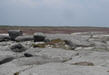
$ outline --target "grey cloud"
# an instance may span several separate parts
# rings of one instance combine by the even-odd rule
[[[73,25],[71,26],[75,25],[78,26],[82,25],[93,26],[108,26],[109,24],[109,20],[108,22],[109,16],[109,9],[108,11],[109,5],[108,6],[109,2],[108,0],[66,0],[47,0],[0,0],[0,23],[1,25],[5,24],[14,25],[44,25],[42,26],[49,25]]]

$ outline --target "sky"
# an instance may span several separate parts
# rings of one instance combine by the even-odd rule
[[[102,26],[109,27],[109,0],[0,0],[0,25],[24,25],[41,26]]]

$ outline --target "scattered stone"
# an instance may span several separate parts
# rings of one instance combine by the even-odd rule
[[[32,57],[33,55],[28,53],[24,53],[24,56],[27,57]]]
[[[38,42],[46,40],[45,39],[45,35],[43,33],[37,32],[39,33],[34,33],[34,42]]]
[[[9,30],[8,32],[11,39],[11,40],[15,40],[15,38],[22,35],[24,33],[20,30]]]
[[[22,52],[26,50],[26,49],[22,44],[18,43],[13,45],[9,48],[14,52]]]

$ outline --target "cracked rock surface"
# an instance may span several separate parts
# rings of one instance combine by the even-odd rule
[[[108,34],[103,34],[103,33],[99,35],[98,33],[87,33],[89,32],[84,33],[80,32],[82,33],[66,34],[43,34],[45,39],[40,41],[38,36],[38,40],[36,37],[35,38],[36,41],[35,42],[33,37],[31,40],[31,36],[27,37],[29,35],[18,36],[17,38],[22,37],[20,38],[24,40],[17,41],[15,40],[2,40],[0,43],[0,75],[109,75],[109,38]],[[67,46],[65,45],[69,46],[67,48],[63,48],[63,46]],[[42,34],[40,34],[41,35],[40,37],[42,37]]]

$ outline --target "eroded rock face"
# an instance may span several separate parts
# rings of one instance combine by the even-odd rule
[[[14,39],[18,36],[20,36],[24,33],[20,30],[9,30],[8,32],[11,39],[12,40],[16,40]]]
[[[14,52],[22,52],[26,50],[26,49],[22,44],[18,43],[13,45],[9,48]]]

